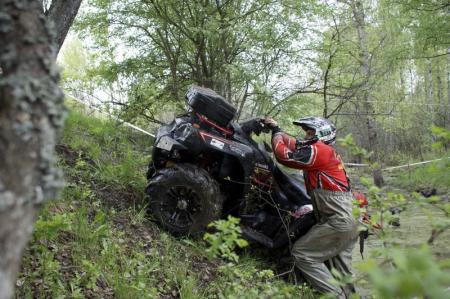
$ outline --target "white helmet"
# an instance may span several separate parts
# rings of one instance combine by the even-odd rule
[[[318,117],[304,117],[306,118],[301,118],[293,122],[293,124],[306,128],[315,129],[315,136],[320,140],[326,144],[334,144],[336,137],[336,128],[333,123],[326,119]]]

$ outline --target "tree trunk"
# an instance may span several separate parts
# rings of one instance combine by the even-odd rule
[[[438,116],[437,125],[440,126],[445,127],[445,116],[444,114],[440,112],[443,106],[443,86],[441,76],[441,71],[439,67],[438,67],[436,80],[437,84],[437,92],[438,106],[436,110],[437,112],[437,118]]]
[[[360,70],[364,80],[361,89],[362,92],[360,97],[362,101],[365,112],[364,121],[366,125],[369,151],[373,151],[372,162],[378,161],[380,157],[379,155],[378,148],[376,125],[373,115],[376,113],[371,101],[369,89],[370,71],[370,57],[367,48],[367,44],[365,26],[365,14],[363,4],[360,0],[355,0],[350,3],[354,19],[354,23],[358,36],[359,57],[360,65]],[[381,172],[379,169],[375,169],[373,173],[374,177],[374,181],[377,185],[382,184],[383,180]]]
[[[56,198],[62,183],[60,171],[55,168],[54,147],[58,132],[62,128],[64,119],[63,94],[57,84],[59,76],[54,63],[56,56],[52,46],[53,38],[47,26],[40,1],[20,0],[0,0],[1,13],[0,34],[0,135],[0,168],[0,299],[11,298],[20,264],[22,252],[32,231],[37,209],[45,199]]]
[[[55,43],[57,47],[57,51],[58,53],[77,14],[82,1],[83,0],[53,0],[49,9],[45,13],[48,19],[53,22],[55,30]]]
[[[236,120],[239,121],[240,118],[243,110],[243,108],[248,97],[249,82],[246,82],[246,85],[243,97],[242,98],[240,104],[238,103],[236,104],[239,104],[239,108],[236,116]]]
[[[433,77],[432,64],[431,59],[427,59],[427,74],[426,79],[427,77],[427,83],[425,87],[426,89],[426,94],[428,105],[428,111],[430,116],[431,124],[434,124],[434,120],[433,99]]]
[[[445,119],[446,128],[449,129],[450,129],[450,55],[447,55],[446,63],[447,69],[446,79],[447,83],[447,105],[448,103],[447,111]],[[447,51],[450,52],[450,47],[449,48],[448,46]]]

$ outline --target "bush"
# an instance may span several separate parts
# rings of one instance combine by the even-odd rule
[[[204,234],[204,240],[206,240],[210,247],[206,249],[206,253],[211,257],[220,257],[224,258],[233,262],[238,262],[239,257],[234,251],[236,247],[242,248],[247,246],[248,242],[244,239],[240,238],[241,230],[239,226],[240,219],[230,216],[229,215],[227,220],[217,220],[207,226],[210,227],[216,228],[217,232],[213,234],[207,233]]]

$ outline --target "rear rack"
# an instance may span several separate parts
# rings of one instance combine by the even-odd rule
[[[217,124],[201,114],[197,112],[195,112],[196,116],[199,118],[200,122],[205,123],[219,130],[225,134],[227,136],[231,136],[233,133],[234,132],[230,130],[222,127]]]

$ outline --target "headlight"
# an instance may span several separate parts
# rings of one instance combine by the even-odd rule
[[[159,148],[164,150],[171,151],[172,147],[174,143],[174,140],[171,138],[167,136],[164,136],[159,139],[159,140],[155,145],[155,147]]]

